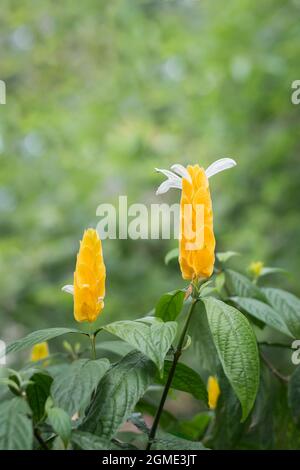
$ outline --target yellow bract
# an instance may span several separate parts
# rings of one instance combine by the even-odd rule
[[[106,270],[103,258],[101,241],[96,231],[90,228],[84,232],[83,238],[80,244],[79,252],[77,256],[76,269],[74,275],[74,317],[79,322],[87,321],[92,322],[96,320],[104,307],[104,305]]]
[[[261,274],[262,270],[264,266],[264,263],[260,261],[255,261],[257,262],[252,262],[249,267],[249,271],[256,277],[259,277]]]
[[[35,345],[32,347],[30,358],[32,362],[36,362],[44,359],[48,357],[49,355],[49,351],[48,344],[47,342],[43,342]]]
[[[217,378],[214,376],[210,376],[208,380],[207,386],[208,394],[208,401],[209,407],[210,409],[214,409],[217,407],[218,399],[221,393]]]
[[[215,239],[213,229],[213,220],[212,203],[210,193],[208,180],[204,170],[199,165],[189,166],[187,168],[193,182],[189,182],[185,177],[182,181],[182,188],[180,217],[181,231],[179,262],[183,278],[187,280],[202,279],[210,277],[213,271],[215,259]],[[197,235],[201,229],[203,236],[203,245],[198,249],[189,249],[190,244],[195,244]],[[202,207],[203,213],[203,219],[202,224],[199,228],[199,221],[197,217],[197,206]],[[187,204],[192,209],[186,210]],[[192,229],[188,235],[189,228]]]

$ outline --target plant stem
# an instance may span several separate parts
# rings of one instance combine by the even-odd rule
[[[163,392],[158,409],[156,413],[152,427],[149,434],[148,443],[146,450],[150,450],[153,442],[155,438],[156,433],[167,397],[170,388],[172,383],[177,364],[182,353],[182,349],[184,345],[186,335],[191,317],[195,306],[197,302],[197,299],[194,299],[191,306],[183,329],[179,340],[178,345],[174,354],[173,361]]]
[[[271,363],[264,353],[263,354],[261,350],[260,352],[261,356],[263,360],[268,367],[271,371],[277,378],[285,383],[288,383],[289,381],[289,377],[285,376],[278,371]]]
[[[94,334],[90,334],[91,346],[91,355],[93,360],[96,360],[96,351],[95,336]]]

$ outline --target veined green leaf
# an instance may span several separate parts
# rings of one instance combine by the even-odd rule
[[[32,449],[33,439],[33,430],[31,421],[29,417],[30,410],[25,400],[19,397],[16,397],[11,400],[6,400],[0,404],[0,450],[28,450]]]
[[[225,274],[226,286],[229,291],[231,296],[243,297],[254,298],[264,301],[265,299],[263,294],[261,290],[252,282],[245,276],[237,272],[232,270],[226,269]]]
[[[270,288],[263,288],[262,290],[268,302],[278,313],[282,318],[289,330],[295,338],[300,338],[300,301],[297,297],[292,294],[280,289]]]
[[[262,321],[269,326],[281,332],[282,333],[291,337],[293,336],[288,329],[278,312],[271,307],[267,304],[258,300],[250,298],[242,297],[232,297],[232,299],[237,305],[243,309],[248,313],[258,319]]]
[[[135,405],[144,394],[149,386],[153,381],[155,373],[155,368],[152,362],[144,355],[137,351],[133,351],[126,356],[108,371],[98,386],[95,396],[91,405],[88,410],[87,417],[81,428],[82,431],[90,432],[108,441],[115,435],[121,425],[127,420],[129,416],[134,410]]]
[[[60,336],[66,334],[71,333],[84,334],[82,331],[74,329],[66,328],[48,328],[50,329],[39,330],[31,333],[25,337],[14,342],[9,345],[6,350],[6,354],[20,351],[24,349],[29,348],[33,346],[38,343],[46,341]]]
[[[56,407],[52,407],[47,410],[48,416],[48,420],[51,425],[53,429],[61,438],[66,447],[68,442],[69,441],[72,429],[71,428],[71,421],[69,416],[63,409]]]
[[[155,312],[155,316],[162,319],[164,322],[176,320],[182,309],[184,301],[185,292],[181,290],[177,290],[172,292],[164,294],[157,303]]]
[[[165,432],[159,432],[157,438],[152,446],[152,450],[209,450],[200,442],[196,442],[181,438]]]
[[[150,358],[157,366],[159,370],[162,370],[165,357],[169,350],[172,343],[175,338],[177,330],[177,322],[162,322],[157,319],[153,324],[145,324],[139,321],[118,321],[105,326],[103,329],[119,337]]]
[[[192,369],[186,365],[182,363],[177,363],[176,370],[171,384],[171,388],[192,394],[196,399],[204,401],[206,405],[208,400],[206,386],[202,380],[199,374]],[[166,360],[164,364],[164,376],[161,380],[158,376],[156,380],[160,383],[165,384],[170,370],[172,366],[172,361]]]
[[[204,304],[200,301],[195,305],[195,310],[191,318],[190,323],[189,331],[192,335],[192,344],[190,349],[195,356],[202,369],[209,375],[215,375],[220,367],[220,361],[209,326]]]
[[[87,432],[77,430],[72,432],[71,441],[74,444],[83,450],[110,450],[108,445],[104,442],[99,437]]]
[[[255,335],[248,321],[244,315],[236,309],[214,298],[206,298],[202,300],[205,306],[209,325],[218,353],[221,362],[226,375],[241,403],[242,409],[242,422],[246,419],[252,408],[256,397],[259,383],[259,361],[258,350]]]
[[[107,359],[94,360],[84,359],[80,359],[75,361],[69,366],[67,371],[64,370],[61,374],[57,375],[54,380],[51,389],[51,395],[56,406],[63,409],[71,416],[73,416],[75,412],[83,411],[88,404],[91,396],[93,392],[104,375],[109,368],[110,364]]]

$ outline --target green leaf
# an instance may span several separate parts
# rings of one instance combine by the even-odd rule
[[[190,323],[189,331],[192,335],[193,341],[190,350],[195,357],[202,370],[206,372],[207,375],[215,375],[220,367],[220,362],[209,326],[204,304],[200,301],[195,305],[195,310],[191,318]]]
[[[26,391],[27,400],[30,407],[33,413],[33,418],[36,423],[42,420],[45,414],[45,404],[50,393],[50,388],[53,380],[51,376],[46,373],[35,373],[30,379],[31,383],[27,386]]]
[[[110,364],[107,359],[94,360],[84,359],[79,359],[71,364],[66,371],[64,371],[56,376],[51,387],[51,395],[56,406],[63,409],[71,416],[73,416],[75,412],[83,411],[89,403],[91,395],[106,372],[109,368]]]
[[[100,351],[103,356],[103,354],[112,353],[118,356],[123,356],[129,353],[133,348],[134,347],[130,345],[121,340],[115,340],[107,341],[103,341],[99,342],[96,346],[96,352]]]
[[[165,257],[164,261],[167,266],[169,264],[171,260],[176,259],[174,258],[178,259],[179,255],[179,248],[177,247],[168,252]]]
[[[245,276],[235,271],[227,269],[225,272],[226,286],[229,291],[231,296],[246,297],[254,298],[262,300],[265,300],[264,296],[261,290],[252,282]]]
[[[28,450],[32,449],[33,439],[33,432],[32,423],[28,415],[30,411],[28,406],[24,399],[16,397],[11,400],[4,401],[0,405],[0,450]]]
[[[150,360],[138,351],[133,351],[126,356],[108,371],[102,380],[99,385],[92,403],[88,410],[86,421],[81,425],[81,430],[90,432],[108,441],[115,435],[121,425],[125,423],[128,418],[134,410],[135,405],[144,394],[149,386],[153,381],[155,370],[154,366]]]
[[[192,419],[178,422],[172,431],[175,435],[181,437],[185,439],[189,439],[195,441],[201,440],[205,433],[210,423],[213,419],[213,414],[209,411],[203,412],[195,415]]]
[[[278,312],[271,307],[267,304],[258,300],[250,298],[242,297],[232,297],[231,299],[240,307],[245,310],[249,314],[254,316],[256,319],[260,320],[269,326],[282,333],[291,337],[293,336],[288,329]]]
[[[290,379],[288,386],[288,400],[289,406],[291,409],[294,420],[299,424],[300,422],[300,367],[297,367],[294,371]]]
[[[202,300],[206,309],[209,326],[225,373],[241,403],[242,409],[242,422],[246,419],[252,408],[256,397],[259,383],[259,361],[258,350],[255,335],[248,321],[244,315],[236,309],[214,298],[206,298]]]
[[[162,370],[165,357],[169,350],[172,343],[176,336],[177,328],[177,322],[168,322],[164,323],[156,319],[153,324],[148,325],[143,323],[140,321],[118,321],[105,326],[103,329],[119,337],[137,349],[151,359],[157,366],[159,370]]]
[[[232,251],[228,251],[226,252],[222,252],[216,253],[216,256],[219,262],[220,261],[221,263],[225,263],[233,257],[240,256],[240,253]]]
[[[64,328],[48,328],[50,329],[39,330],[31,333],[25,337],[14,342],[9,345],[6,350],[6,354],[17,352],[22,350],[26,348],[30,348],[36,344],[42,342],[58,337],[65,334],[71,333],[75,333],[84,334],[82,331],[74,329]]]
[[[61,438],[64,443],[65,447],[66,447],[70,438],[72,429],[71,426],[71,421],[69,416],[63,409],[56,407],[52,407],[47,410],[48,416],[48,420],[51,425],[53,429]]]
[[[209,450],[200,442],[196,442],[184,439],[165,432],[159,432],[157,438],[152,446],[152,450]]]
[[[184,301],[185,296],[185,292],[181,290],[177,290],[172,292],[164,294],[157,303],[155,311],[155,316],[162,319],[164,322],[176,320],[182,309]]]
[[[189,393],[195,397],[196,399],[204,401],[207,406],[208,399],[206,387],[199,374],[192,369],[186,365],[182,363],[178,363],[176,369],[171,385],[174,389]],[[162,380],[157,376],[157,381],[162,384],[165,384],[167,380],[169,372],[172,366],[172,361],[166,360],[164,364],[164,375]]]
[[[282,318],[289,330],[295,338],[300,338],[300,300],[295,296],[285,291],[280,289],[270,288],[263,288],[262,290],[268,302],[278,313]]]
[[[87,432],[77,430],[72,432],[71,441],[74,444],[83,450],[109,450],[109,448],[106,443],[102,441],[99,437]]]
[[[222,294],[225,283],[225,274],[223,271],[216,276],[215,282],[216,288],[218,293]]]
[[[271,267],[263,267],[259,276],[260,277],[269,275],[274,274],[287,274],[289,273],[285,270],[281,268]]]

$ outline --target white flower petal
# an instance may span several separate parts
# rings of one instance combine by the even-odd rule
[[[181,181],[180,177],[178,181],[173,181],[169,179],[168,180],[163,182],[158,188],[156,192],[156,195],[164,194],[164,193],[168,192],[169,189],[174,188],[178,189],[182,189],[182,179]]]
[[[74,286],[72,285],[66,285],[62,287],[62,291],[63,291],[72,295],[74,295]]]
[[[232,159],[228,158],[223,158],[216,161],[208,167],[205,171],[207,177],[209,178],[214,175],[220,172],[236,166],[236,162]]]
[[[183,165],[179,164],[174,164],[173,166],[172,164],[171,170],[172,170],[179,175],[187,180],[191,183],[192,183],[192,180],[190,175],[188,171]]]
[[[180,179],[180,177],[174,173],[168,170],[163,169],[155,168],[156,171],[161,173],[163,174],[169,179],[173,181],[181,180]]]

